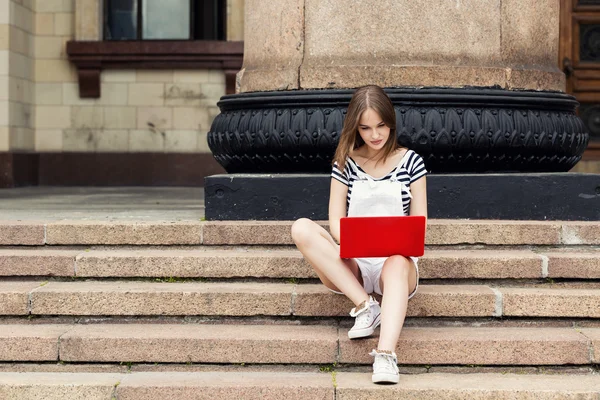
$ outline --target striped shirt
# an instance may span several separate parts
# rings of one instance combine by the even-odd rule
[[[396,173],[397,180],[405,184],[403,187],[409,188],[410,184],[416,181],[427,174],[424,162],[421,156],[420,156],[412,150],[407,150],[398,168],[395,168],[382,178],[377,179],[372,178],[377,181],[382,181],[391,179],[393,171],[397,172]],[[358,170],[366,174],[366,172],[349,156],[343,172],[338,169],[337,163],[334,164],[331,176],[348,187],[346,208],[348,211],[351,197],[353,184],[355,180],[359,180],[358,174]],[[408,192],[403,190],[402,197],[405,215],[409,215],[410,203],[411,199]]]

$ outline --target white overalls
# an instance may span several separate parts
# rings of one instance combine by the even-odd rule
[[[397,170],[401,167],[406,157],[406,153],[391,174],[390,180],[377,180],[358,169],[359,180],[355,180],[353,184],[348,212],[348,216],[405,216],[402,195],[403,190],[411,199],[410,187],[397,180]],[[380,281],[383,265],[387,257],[382,258],[356,258],[363,280],[363,286],[368,294],[373,293],[383,294],[380,287]],[[414,296],[418,288],[419,281],[418,258],[410,257],[416,266],[417,279],[415,290],[409,295],[409,299]]]

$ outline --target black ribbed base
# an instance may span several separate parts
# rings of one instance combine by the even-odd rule
[[[576,114],[577,102],[574,97],[562,93],[529,91],[510,91],[494,88],[451,89],[447,88],[386,88],[396,111],[397,129],[396,133],[399,143],[415,151],[422,156],[429,171],[437,173],[534,172],[568,172],[580,159],[590,139],[582,121]],[[302,90],[246,93],[224,96],[218,104],[222,112],[215,119],[208,134],[208,144],[216,160],[230,173],[328,173],[353,90]]]

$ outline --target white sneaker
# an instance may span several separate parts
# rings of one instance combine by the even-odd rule
[[[375,350],[368,354],[374,357],[372,381],[374,383],[399,383],[399,370],[397,364],[397,357],[395,353],[390,354],[384,353],[379,353]]]
[[[378,302],[370,296],[369,301],[365,301],[364,305],[361,309],[357,310],[356,307],[351,310],[350,315],[356,318],[354,326],[348,331],[348,337],[351,339],[366,337],[372,334],[376,328],[380,325],[380,307]]]

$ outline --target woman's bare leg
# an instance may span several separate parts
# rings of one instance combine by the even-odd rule
[[[339,247],[328,232],[318,224],[306,218],[302,218],[294,222],[292,226],[292,237],[299,250],[314,269],[324,285],[333,290],[342,292],[357,306],[370,298],[362,286],[362,277],[355,261],[351,259],[341,259],[339,255]]]
[[[381,324],[378,350],[395,351],[399,337],[406,315],[409,295],[416,288],[417,278],[416,268],[412,260],[401,256],[392,256],[385,261],[382,272],[380,281],[380,285],[383,295],[381,307]]]

